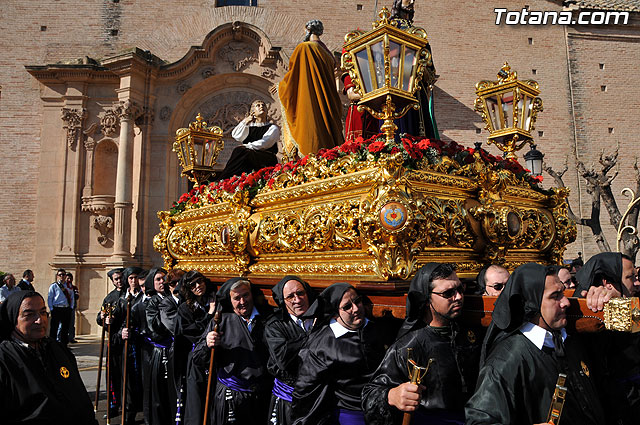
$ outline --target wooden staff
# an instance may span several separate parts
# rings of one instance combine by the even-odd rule
[[[107,348],[106,371],[106,384],[107,402],[106,425],[110,425],[110,414],[111,388],[110,365],[110,354],[111,346],[110,348],[111,331],[111,327],[112,312],[113,310],[112,305],[109,304],[108,316],[107,331]],[[103,327],[103,333],[104,331],[104,325]]]
[[[205,408],[203,418],[203,425],[207,425],[210,395],[211,391],[213,371],[214,369],[214,359],[215,347],[212,346],[210,355],[209,372],[207,385],[207,389],[205,403]],[[216,311],[213,319],[214,323],[213,332],[218,332],[220,323],[221,317],[220,311]]]
[[[102,365],[104,349],[104,344],[106,328],[104,322],[104,317],[103,322],[101,338],[100,354],[99,359],[99,364],[97,378],[96,389],[94,409],[94,413],[97,413],[99,402],[99,395],[100,383],[102,371]],[[102,306],[101,312],[106,312],[106,306]]]
[[[126,340],[125,338],[123,354],[124,352],[123,364],[122,395],[121,404],[122,402],[122,413],[121,420],[122,425],[124,425],[125,420],[126,404],[126,389],[127,371],[128,349],[128,344],[130,336],[129,334]],[[131,301],[131,296],[129,293],[126,298],[127,302],[126,319],[125,323],[125,327],[128,331],[130,321]]]

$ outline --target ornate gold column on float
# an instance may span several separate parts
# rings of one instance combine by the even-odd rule
[[[475,102],[475,110],[481,113],[486,128],[490,133],[487,144],[493,144],[506,154],[507,159],[517,159],[515,152],[521,149],[526,143],[533,144],[532,133],[538,112],[543,110],[542,101],[538,96],[540,92],[537,82],[532,80],[518,80],[516,71],[511,71],[510,66],[506,62],[497,74],[499,81],[481,81],[476,84],[476,90],[477,98]]]
[[[431,55],[427,47],[428,43],[426,31],[422,28],[410,26],[403,20],[390,19],[390,14],[387,8],[383,8],[379,15],[379,20],[373,23],[373,30],[366,32],[359,30],[351,32],[345,36],[344,52],[342,56],[342,68],[347,70],[355,86],[355,92],[361,95],[358,108],[360,112],[365,110],[378,119],[384,120],[381,130],[386,136],[387,142],[393,141],[397,127],[392,120],[402,117],[411,108],[418,109],[419,105],[414,94],[420,87],[425,69],[431,62]]]

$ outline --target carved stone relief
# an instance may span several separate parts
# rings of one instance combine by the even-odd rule
[[[231,41],[219,50],[217,54],[220,59],[228,63],[234,71],[238,72],[243,70],[252,63],[257,62],[258,58],[258,54],[257,49],[253,48],[245,42],[237,41]]]
[[[176,87],[176,90],[178,94],[182,95],[188,91],[191,87],[192,86],[185,81],[180,81]]]
[[[215,69],[212,67],[205,67],[201,72],[202,79],[205,79],[215,75]]]
[[[117,104],[115,110],[121,120],[135,120],[142,112],[141,108],[137,103],[129,100],[125,100],[127,101],[122,101]]]
[[[119,134],[119,130],[120,122],[118,115],[114,109],[107,109],[104,113],[100,119],[101,130],[105,137],[111,137],[115,136]]]
[[[86,109],[82,108],[83,109],[62,108],[61,115],[62,113],[63,127],[66,131],[66,139],[67,145],[70,149],[74,149],[80,137],[83,123],[87,115]]]
[[[97,240],[100,245],[104,246],[109,242],[108,234],[113,228],[113,218],[109,216],[99,215],[91,217],[91,223],[92,227],[98,230],[99,234]]]
[[[224,95],[217,95],[201,105],[198,109],[207,119],[208,124],[222,127],[225,136],[229,136],[234,127],[244,118],[248,115],[251,103],[258,98],[266,103],[268,107],[268,119],[280,126],[281,114],[274,106],[271,99],[243,91],[237,91],[225,92]]]
[[[159,117],[161,121],[168,121],[172,113],[172,109],[168,106],[164,106],[164,107],[160,109],[159,116]]]

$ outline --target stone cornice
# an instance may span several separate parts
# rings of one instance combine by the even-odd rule
[[[40,66],[25,66],[25,68],[34,78],[43,83],[61,83],[73,81],[77,81],[96,82],[94,81],[118,83],[120,77],[103,67],[98,65],[80,65],[58,64],[51,64]]]

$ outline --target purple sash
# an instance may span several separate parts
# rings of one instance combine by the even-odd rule
[[[166,348],[164,349],[170,348],[173,342],[173,337],[169,337],[161,341],[155,342],[148,337],[145,337],[146,342],[151,345],[158,348]]]
[[[272,390],[272,394],[279,398],[288,402],[292,402],[292,395],[294,388],[280,381],[276,378],[274,378],[274,385]]]
[[[230,375],[226,375],[223,370],[220,370],[218,376],[218,381],[230,389],[234,391],[245,392],[254,392],[255,388],[251,384],[245,380]]]
[[[363,412],[361,411],[355,411],[344,409],[337,409],[338,425],[366,425]]]

